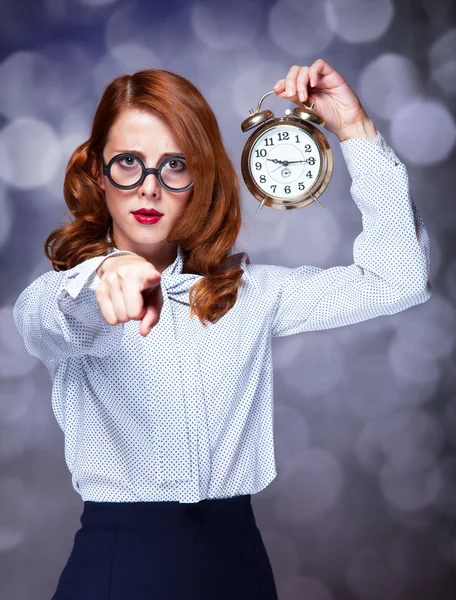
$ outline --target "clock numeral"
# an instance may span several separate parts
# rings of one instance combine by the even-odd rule
[[[298,185],[299,190],[303,190],[305,189],[305,185],[304,182],[299,182]]]
[[[308,164],[313,165],[315,164],[315,158],[313,157],[309,157],[307,160]]]
[[[256,162],[255,165],[257,170],[261,170],[262,169],[262,165],[261,162]]]
[[[279,141],[288,140],[289,140],[289,132],[280,132],[278,133]]]
[[[274,145],[273,139],[271,136],[270,138],[266,138],[265,141],[265,146],[270,146]]]
[[[265,157],[267,153],[265,149],[260,149],[262,150],[257,149],[256,152],[256,157]]]
[[[271,188],[274,193],[275,193],[277,185],[278,184],[273,184],[275,185],[271,185]]]
[[[287,194],[291,193],[291,189],[289,185],[286,185],[284,189],[285,193],[287,193]]]
[[[311,178],[313,178],[311,171],[308,171],[306,175],[306,177]]]
[[[260,175],[260,179],[259,177],[260,183],[266,183],[266,179],[265,175]]]
[[[296,135],[296,143],[300,143],[300,140],[298,135]]]
[[[311,146],[310,144],[306,144],[305,147],[305,152],[311,152]]]

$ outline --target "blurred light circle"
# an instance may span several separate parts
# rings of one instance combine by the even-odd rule
[[[359,95],[368,113],[389,120],[405,105],[422,96],[422,86],[419,71],[411,59],[400,54],[384,53],[367,64],[362,71],[359,77]]]
[[[446,92],[450,94],[456,94],[456,59],[454,60],[449,60],[436,69],[431,72],[431,78],[433,82]]]
[[[24,529],[19,526],[11,526],[5,525],[0,527],[0,552],[9,551],[22,544],[25,538],[25,533]]]
[[[445,281],[446,287],[452,298],[456,301],[456,257],[449,261],[448,266],[446,270],[445,277]]]
[[[63,190],[66,167],[75,149],[82,143],[87,140],[87,136],[82,132],[76,133],[65,135],[60,138],[60,166],[53,177],[46,186],[46,190],[50,193],[46,195],[43,194],[40,201],[40,205],[49,204],[57,204],[66,209],[66,205],[64,201],[64,195]]]
[[[297,409],[280,403],[276,403],[274,411],[274,418],[275,458],[277,470],[281,470],[286,464],[290,456],[305,450],[309,446],[310,436],[310,428],[306,419]]]
[[[296,577],[289,577],[279,590],[279,594],[280,600],[294,600],[298,599],[325,600],[335,600],[335,598],[330,590],[325,583],[313,577],[307,576],[300,576]]]
[[[369,471],[376,474],[387,460],[398,469],[409,471],[428,469],[436,463],[443,443],[443,431],[438,421],[432,416],[421,410],[404,410],[400,412],[396,411],[385,417],[369,421],[362,430],[356,443],[356,450],[358,462]]]
[[[67,110],[65,115],[61,119],[58,130],[60,135],[64,136],[75,135],[79,136],[83,140],[89,139],[90,133],[93,108],[93,103],[88,101],[71,110]]]
[[[281,250],[280,246],[282,238],[286,236],[287,228],[287,223],[286,219],[281,219],[277,221],[276,215],[271,213],[276,211],[271,210],[266,213],[266,208],[261,214],[261,226],[253,229],[253,233],[250,229],[248,220],[244,223],[249,242],[255,248],[255,252],[259,256],[263,256],[267,253],[273,252],[278,254]],[[245,205],[255,211],[258,205],[258,201],[252,197],[249,191],[246,191]]]
[[[377,540],[375,543],[365,543],[351,550],[351,555],[347,566],[346,581],[349,587],[357,597],[373,600],[385,600],[385,598],[398,598],[407,582],[407,578],[396,566],[392,558],[389,546]]]
[[[456,142],[456,124],[448,108],[442,103],[436,100],[417,100],[405,105],[393,115],[391,126],[391,142],[397,154],[403,156],[407,163],[419,165],[434,165],[447,159],[453,150]]]
[[[112,55],[119,63],[123,65],[131,72],[144,69],[152,69],[161,68],[161,61],[157,55],[149,48],[143,45],[136,43],[124,43],[111,47],[110,51]]]
[[[60,145],[58,137],[49,124],[33,118],[23,117],[8,124],[0,132],[0,177],[13,187],[19,189],[28,189],[44,185],[50,182],[55,175],[60,166]]]
[[[173,61],[179,64],[179,73],[184,65],[190,64],[195,61],[194,51],[196,46],[189,47],[190,40],[194,42],[191,29],[189,25],[189,14],[187,10],[181,10],[171,2],[165,3],[143,2],[141,3],[123,3],[113,8],[106,23],[105,36],[106,47],[109,51],[119,46],[132,44],[147,49],[152,49],[152,53],[159,52],[161,56],[166,57],[166,68],[172,68]],[[142,56],[145,51],[141,50]]]
[[[325,517],[330,510],[335,506],[340,498],[344,484],[344,475],[337,459],[327,451],[315,448],[310,448],[289,457],[287,464],[280,475],[282,483],[282,495],[277,501],[277,512],[284,521],[297,525],[308,522],[317,521]]]
[[[456,345],[456,341],[453,330],[456,325],[456,312],[451,303],[435,291],[432,296],[432,301],[420,307],[421,314],[419,319],[414,311],[404,311],[397,324],[395,340],[408,347],[408,353],[426,359],[448,358],[452,353]]]
[[[405,410],[393,413],[377,424],[380,434],[378,439],[383,453],[395,467],[402,470],[413,471],[428,469],[436,463],[443,443],[443,434],[439,423],[435,417],[421,410]]]
[[[391,0],[377,0],[374,2],[367,2],[364,0],[326,0],[324,4],[326,15],[326,21],[331,30],[346,42],[353,43],[363,43],[377,40],[382,37],[389,28],[394,16],[394,6]]]
[[[249,55],[249,62],[254,62],[261,59],[261,54],[259,50],[252,42],[248,44],[228,51],[222,50],[213,50],[208,52],[206,48],[194,53],[194,67],[196,71],[195,80],[205,83],[204,95],[217,117],[223,122],[229,137],[230,135],[237,146],[241,141],[237,133],[240,128],[240,122],[233,108],[234,81],[245,66],[245,56]],[[212,77],[212,74],[223,73],[223,77]],[[247,117],[249,106],[245,106],[244,111]],[[249,102],[254,103],[255,99],[251,97]],[[245,228],[249,223],[244,223]],[[254,201],[250,199],[249,204]],[[234,166],[239,169],[238,165]]]
[[[118,0],[79,0],[82,4],[90,6],[98,7],[99,6],[104,6],[112,4],[113,4]]]
[[[261,3],[257,0],[233,0],[228,4],[220,3],[215,7],[213,2],[209,0],[204,0],[194,4],[191,10],[191,24],[196,35],[205,45],[214,50],[230,50],[245,46],[256,37],[262,24],[262,11]]]
[[[27,352],[22,339],[15,325],[13,317],[13,306],[6,305],[0,308],[0,378],[21,377],[31,372],[37,365],[38,359]]]
[[[333,40],[334,34],[326,24],[324,4],[316,0],[307,0],[306,5],[306,12],[296,5],[299,3],[285,0],[280,0],[270,10],[268,21],[268,28],[271,39],[279,48],[297,59],[299,63],[306,62],[302,57],[315,56],[325,51]],[[281,77],[285,77],[286,71]]]
[[[393,340],[389,348],[388,353],[391,369],[397,379],[410,383],[418,382],[424,384],[431,384],[439,379],[441,371],[438,363],[436,359],[432,357],[421,357],[410,351],[410,345],[398,340]]]
[[[0,496],[2,500],[2,509],[0,512],[0,551],[8,551],[18,546],[24,540],[27,526],[27,517],[33,502],[33,498],[30,491],[22,481],[17,478],[8,476],[3,476],[0,480]]]
[[[377,418],[390,412],[392,408],[403,405],[403,390],[391,379],[390,367],[386,359],[384,350],[367,352],[361,344],[358,349],[358,359],[346,361],[347,369],[344,379],[345,394],[341,389],[342,402],[357,419],[363,420]]]
[[[456,456],[449,456],[442,460],[440,464],[440,470],[442,477],[442,486],[436,499],[435,505],[437,510],[441,513],[450,517],[456,517]]]
[[[453,392],[446,404],[443,413],[442,422],[444,429],[446,433],[446,438],[451,445],[456,448],[456,404]]]
[[[290,362],[286,371],[288,374],[292,370],[297,370],[297,377],[290,379],[290,386],[294,389],[301,395],[305,397],[311,397],[317,395],[326,394],[336,388],[342,380],[345,368],[345,363],[341,347],[328,335],[318,335],[318,332],[309,332],[307,335],[314,333],[311,346],[307,346],[305,354],[297,357],[294,363]]]
[[[291,257],[303,264],[312,265],[328,261],[334,256],[334,260],[340,259],[340,248],[342,240],[342,235],[340,225],[332,210],[322,210],[317,206],[309,207],[305,217],[302,213],[298,216],[303,218],[290,214],[295,211],[284,212],[283,219],[286,223],[286,228],[280,228],[275,235],[279,241],[279,257],[281,254],[281,265]]]
[[[33,115],[40,117],[49,115],[55,92],[59,85],[52,61],[38,53],[23,51],[10,54],[0,65],[0,79],[9,84],[0,86],[0,112],[10,119]]]
[[[43,439],[49,432],[50,425],[54,426],[55,422],[52,418],[52,410],[43,410],[43,404],[37,400],[36,395],[40,390],[35,390],[35,396],[27,407],[27,413],[24,418],[19,418],[9,421],[4,427],[0,421],[0,459],[4,462],[15,459],[30,451],[43,443]],[[20,387],[20,393],[27,393],[27,386]],[[47,399],[52,392],[44,390]],[[25,406],[27,402],[27,397],[23,402]]]
[[[69,41],[53,41],[42,47],[41,51],[45,58],[51,61],[53,77],[56,81],[52,89],[42,84],[40,91],[43,96],[47,98],[48,105],[52,112],[48,115],[51,119],[55,114],[64,118],[68,110],[85,102],[90,88],[90,79],[87,75],[93,63],[93,58],[85,48],[83,44]]]
[[[405,471],[396,467],[391,463],[386,463],[381,470],[379,479],[382,493],[386,501],[393,506],[402,510],[414,511],[421,510],[432,506],[439,494],[443,484],[442,476],[437,466],[430,470],[414,471]]]
[[[85,95],[89,88],[90,80],[86,77],[92,60],[86,51],[78,44],[70,42],[53,42],[41,48],[41,53],[25,51],[16,52],[7,57],[0,65],[0,76],[4,81],[8,81],[8,85],[2,86],[0,93],[0,112],[10,119],[16,119],[20,117],[34,117],[45,120],[55,125],[58,117],[64,114],[73,105],[79,102]]]
[[[262,95],[267,91],[271,91],[277,80],[285,77],[288,69],[285,64],[278,61],[270,60],[266,60],[260,57],[249,61],[248,66],[244,65],[240,65],[238,70],[234,77],[231,85],[233,108],[241,119],[245,119],[249,114],[249,108],[255,109],[258,102]],[[267,98],[268,103],[267,107],[277,115],[276,106],[281,110],[285,110],[288,105],[288,101],[284,102],[284,99],[278,98],[274,94]]]
[[[7,425],[15,421],[18,421],[26,416],[31,403],[36,397],[36,393],[31,378],[23,377],[13,378],[0,380],[1,391],[0,398],[0,423]]]
[[[429,49],[429,70],[432,81],[445,91],[451,94],[456,94],[456,27],[448,30],[443,34],[433,43]]]
[[[273,363],[276,370],[289,368],[290,364],[298,360],[302,357],[302,354],[306,347],[304,337],[295,335],[293,336],[285,336],[277,338],[273,338],[274,340],[272,347]]]
[[[0,216],[1,214],[0,223],[0,251],[9,239],[12,231],[13,216],[13,212],[12,207],[7,196],[7,187],[0,182]]]

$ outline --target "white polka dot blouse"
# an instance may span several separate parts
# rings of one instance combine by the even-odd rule
[[[362,215],[363,231],[354,239],[354,264],[323,269],[306,265],[295,268],[250,263],[247,253],[235,255],[244,271],[235,306],[217,322],[204,327],[197,317],[189,318],[189,289],[202,276],[182,273],[183,257],[180,245],[175,261],[163,271],[160,283],[164,301],[159,322],[145,338],[139,334],[139,320],[111,326],[103,320],[94,292],[100,280],[95,271],[106,256],[92,258],[67,271],[43,273],[20,294],[14,306],[14,319],[28,352],[43,361],[52,379],[52,408],[65,440],[65,457],[74,488],[85,501],[177,501],[191,504],[207,498],[219,498],[258,493],[276,477],[273,443],[273,415],[272,338],[344,326],[384,315],[390,315],[426,301],[432,296],[429,280],[430,250],[428,233],[410,194],[407,170],[377,130],[376,139],[356,138],[339,143],[352,180],[351,194]]]

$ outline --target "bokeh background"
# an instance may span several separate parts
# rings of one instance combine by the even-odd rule
[[[73,149],[87,138],[95,106],[106,83],[119,74],[145,68],[162,68],[177,72],[197,85],[216,112],[225,142],[241,179],[244,223],[237,247],[249,253],[251,262],[297,266],[310,263],[325,268],[353,263],[353,241],[362,229],[361,216],[349,193],[351,181],[336,137],[324,129],[334,153],[335,165],[332,181],[321,199],[326,211],[315,204],[298,211],[277,211],[266,207],[255,217],[257,204],[242,182],[239,159],[248,134],[242,134],[239,124],[293,64],[308,65],[323,57],[348,80],[378,129],[407,166],[412,193],[431,237],[431,301],[400,313],[333,330],[274,339],[276,449],[278,476],[268,488],[251,498],[275,573],[280,600],[448,600],[456,598],[456,464],[455,341],[456,261],[455,257],[456,5],[453,0],[263,0],[141,2],[137,0],[2,0],[0,7],[0,545],[0,597],[4,600],[49,600],[69,554],[83,507],[64,462],[63,435],[51,411],[51,383],[45,367],[27,353],[12,320],[12,307],[21,290],[51,267],[43,252],[44,239],[67,215],[62,193],[64,168]],[[263,106],[280,115],[292,104],[271,95]]]

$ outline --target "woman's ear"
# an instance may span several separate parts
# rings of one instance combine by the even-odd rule
[[[92,160],[92,174],[93,176],[96,180],[101,189],[105,190],[104,182],[104,178],[103,177],[100,173],[99,165],[97,163],[97,159],[94,157]]]

